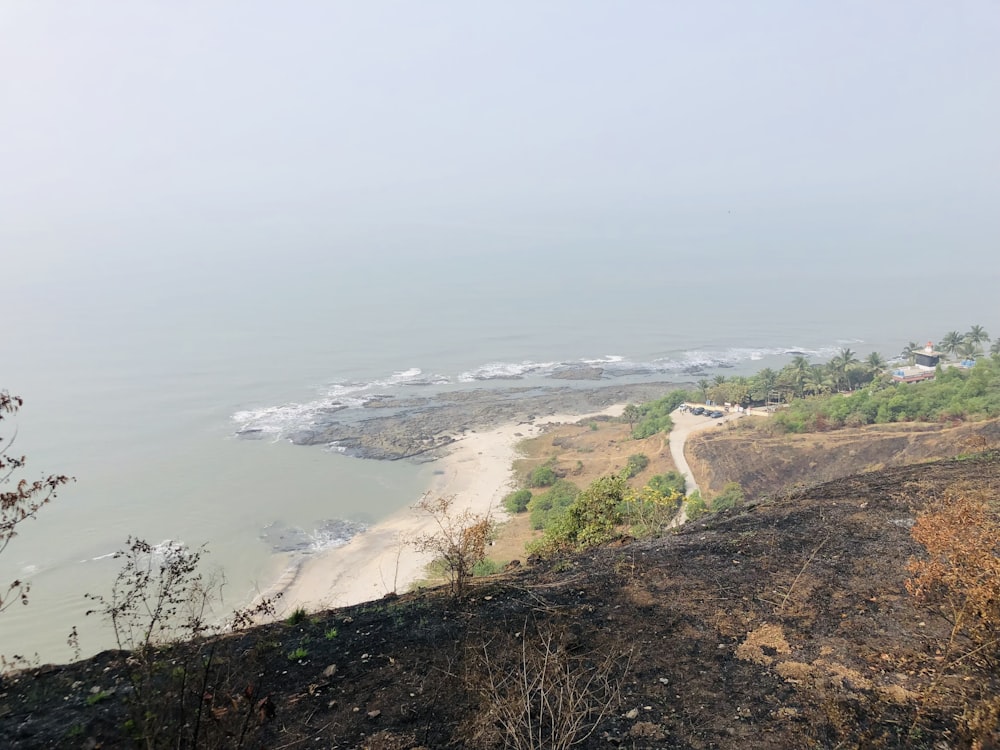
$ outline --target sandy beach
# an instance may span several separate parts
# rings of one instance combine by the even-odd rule
[[[417,553],[406,541],[418,535],[432,531],[434,520],[407,507],[355,537],[345,545],[316,556],[294,560],[279,579],[263,595],[283,593],[278,612],[289,612],[300,606],[311,611],[374,600],[392,592],[404,592],[414,582],[424,577],[429,555]],[[438,472],[427,491],[430,496],[454,496],[456,512],[467,509],[474,513],[493,512],[500,521],[507,517],[500,501],[513,487],[512,465],[516,457],[516,446],[521,440],[538,435],[545,425],[574,422],[600,415],[619,416],[625,404],[618,404],[598,412],[583,414],[555,414],[527,422],[507,424],[491,430],[468,432],[458,436],[449,453],[434,464]]]

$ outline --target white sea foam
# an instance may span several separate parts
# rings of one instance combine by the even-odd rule
[[[344,546],[355,536],[367,530],[367,525],[357,522],[345,521],[341,520],[327,523],[309,534],[310,541],[309,550],[316,553]]]
[[[603,368],[605,378],[687,374],[718,368],[731,368],[772,358],[786,358],[802,355],[817,363],[832,358],[843,345],[861,343],[854,339],[837,341],[835,345],[813,348],[794,346],[766,347],[734,347],[715,349],[691,349],[656,358],[650,361],[632,360],[623,355],[615,354],[561,361],[491,361],[451,376],[439,373],[428,374],[418,367],[408,367],[368,381],[345,381],[335,382],[325,387],[320,397],[313,401],[241,410],[231,417],[242,437],[270,437],[278,440],[299,430],[312,429],[337,411],[361,408],[377,395],[391,395],[406,386],[465,384],[486,381],[518,380],[526,377],[545,378],[565,369],[587,366]],[[344,452],[340,446],[329,445],[330,450]]]
[[[519,363],[505,362],[494,362],[488,363],[462,373],[458,377],[458,381],[464,383],[487,380],[518,379],[528,374],[545,374],[551,371],[561,363],[555,362],[540,363],[526,360]]]

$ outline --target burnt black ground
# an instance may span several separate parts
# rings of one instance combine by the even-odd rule
[[[995,453],[975,457],[884,470],[750,502],[744,507],[706,517],[660,539],[622,541],[567,558],[534,563],[500,576],[478,580],[459,601],[436,589],[318,614],[296,625],[270,624],[206,644],[181,644],[158,655],[154,678],[158,693],[143,708],[169,718],[159,738],[172,747],[171,732],[187,724],[188,747],[196,723],[200,747],[297,748],[395,748],[504,747],[483,695],[486,665],[520,665],[521,647],[551,636],[558,656],[580,674],[592,674],[609,654],[615,661],[611,676],[621,679],[621,699],[579,748],[961,747],[949,706],[930,701],[916,714],[934,670],[934,648],[948,632],[947,622],[905,593],[906,562],[920,551],[908,532],[913,518],[951,486],[997,491],[1000,486],[1000,460]],[[7,748],[136,747],[137,715],[129,706],[128,653],[107,652],[76,664],[38,668],[7,677],[0,687],[0,746]],[[195,648],[213,656],[207,674],[189,657]],[[179,665],[189,663],[181,702]]]

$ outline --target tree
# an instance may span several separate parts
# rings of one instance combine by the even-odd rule
[[[900,354],[902,358],[906,359],[909,365],[913,365],[916,360],[915,350],[916,351],[922,348],[919,343],[910,340],[906,345]]]
[[[965,339],[957,349],[958,355],[964,359],[962,360],[974,360],[983,352],[975,342],[970,339]]]
[[[1000,339],[997,339],[991,347],[990,351],[991,355],[996,357],[1000,357]]]
[[[770,368],[764,368],[756,374],[756,391],[765,403],[765,407],[769,406],[772,393],[778,380],[778,374]]]
[[[808,383],[810,365],[808,360],[805,356],[797,355],[786,368],[790,376],[790,380],[795,396],[801,398],[805,393],[807,381]]]
[[[851,375],[852,367],[859,363],[856,354],[848,347],[842,347],[838,354],[834,356],[830,363],[830,367],[835,377],[838,389],[842,383],[846,385],[848,390],[852,389]]]
[[[965,335],[964,339],[976,345],[986,343],[990,341],[990,337],[983,327],[979,325],[973,325]]]
[[[938,344],[938,348],[942,351],[950,355],[954,355],[962,344],[963,340],[963,336],[956,331],[951,331],[946,334]]]
[[[703,378],[697,381],[697,385],[699,389],[700,393],[700,401],[704,403],[707,399],[707,395],[710,384],[708,380]]]
[[[876,377],[887,367],[887,363],[884,357],[879,352],[872,352],[866,359],[864,363],[868,370],[870,375],[872,378]]]
[[[630,432],[634,429],[635,422],[638,422],[641,417],[641,412],[638,406],[630,403],[625,406],[621,417],[629,424]]]
[[[69,482],[71,478],[64,475],[51,475],[32,481],[22,478],[17,480],[14,475],[26,466],[26,457],[9,454],[17,435],[16,428],[9,438],[0,437],[0,486],[14,484],[14,489],[0,491],[0,554],[17,535],[17,529],[20,524],[36,517],[39,510],[55,498],[59,487]],[[0,586],[0,613],[17,600],[27,605],[30,583],[15,579],[5,590]],[[23,403],[22,397],[10,395],[7,390],[0,390],[0,422],[17,414]]]
[[[432,498],[425,496],[413,507],[431,517],[436,528],[430,532],[417,536],[412,543],[417,552],[432,553],[441,564],[448,578],[452,593],[456,597],[461,596],[475,566],[486,558],[487,546],[494,536],[495,524],[490,514],[478,514],[466,509],[456,513],[454,506],[455,497],[451,496]]]
[[[825,365],[817,364],[810,367],[806,382],[806,390],[813,395],[832,392],[836,388],[836,383],[831,368]]]

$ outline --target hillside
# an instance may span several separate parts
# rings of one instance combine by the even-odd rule
[[[723,429],[700,432],[692,436],[686,446],[687,458],[701,486],[714,495],[729,481],[739,482],[749,498],[772,492],[783,487],[811,485],[858,473],[953,456],[963,452],[1000,444],[1000,420],[968,423],[905,423],[868,426],[802,434],[774,434],[766,418],[755,417],[732,423]]]
[[[1000,458],[996,454],[883,470],[781,495],[767,502],[709,516],[661,539],[623,542],[564,559],[541,562],[478,582],[470,594],[457,602],[438,589],[327,612],[294,625],[273,624],[200,645],[198,665],[211,653],[210,669],[180,669],[193,644],[165,651],[150,671],[158,692],[146,708],[166,716],[160,737],[168,743],[172,728],[197,726],[199,747],[503,748],[502,721],[516,716],[526,678],[548,675],[547,689],[533,698],[563,701],[560,717],[598,721],[595,730],[579,747],[785,748],[794,747],[933,747],[956,744],[952,684],[942,679],[929,700],[920,703],[940,666],[934,651],[950,632],[943,618],[905,593],[906,562],[920,551],[908,531],[914,516],[952,486],[995,493],[1000,486]],[[125,674],[142,666],[123,653],[108,652],[75,665],[42,667],[5,680],[0,695],[0,734],[9,748],[129,747],[137,720],[124,701],[137,696]],[[195,700],[178,699],[182,686]]]

